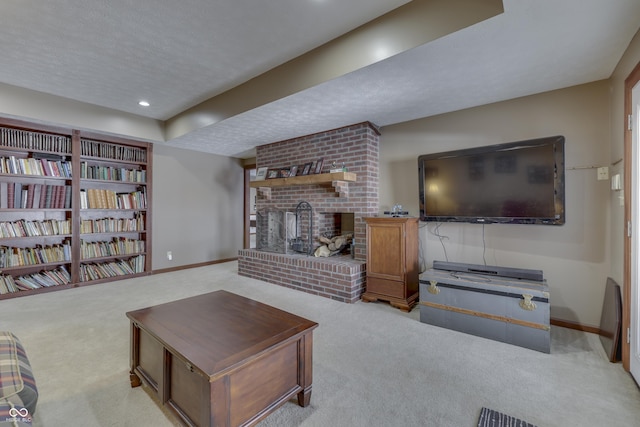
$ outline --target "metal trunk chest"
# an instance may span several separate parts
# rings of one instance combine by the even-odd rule
[[[535,281],[431,269],[420,275],[420,321],[426,323],[547,353],[550,353],[550,325],[549,290],[545,280]]]

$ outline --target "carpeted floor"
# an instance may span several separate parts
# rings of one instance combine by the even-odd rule
[[[313,391],[310,407],[302,408],[291,400],[260,423],[260,427],[305,426],[313,427],[336,426],[476,426],[483,406],[539,426],[636,426],[640,415],[640,391],[621,365],[609,363],[596,335],[553,326],[551,355],[419,323],[419,309],[404,313],[384,303],[366,303],[346,304],[236,275],[237,263],[221,264],[63,291],[0,301],[0,329],[12,331],[20,338],[28,353],[40,391],[40,397],[33,423],[34,427],[153,426],[177,425],[143,387],[132,389],[129,384],[129,323],[124,312],[220,289],[224,289],[271,305],[318,322],[319,326],[314,332]]]

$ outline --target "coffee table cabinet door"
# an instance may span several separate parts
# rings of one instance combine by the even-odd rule
[[[186,361],[172,354],[169,354],[170,384],[167,385],[168,388],[167,393],[168,398],[167,403],[181,418],[187,417],[190,425],[209,426],[210,413],[209,382],[201,373],[197,371]]]
[[[147,333],[143,330],[139,328],[138,363],[137,368],[146,381],[159,396],[161,395],[161,386],[163,378],[163,357],[164,349],[163,345],[152,336]]]

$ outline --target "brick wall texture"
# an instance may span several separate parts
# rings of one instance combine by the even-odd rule
[[[294,211],[299,202],[306,201],[313,207],[314,241],[320,233],[332,228],[332,224],[327,224],[327,218],[336,216],[326,214],[345,213],[354,213],[354,228],[355,260],[345,260],[344,263],[352,263],[354,269],[343,273],[336,273],[336,261],[312,257],[311,266],[300,267],[299,255],[271,254],[267,258],[251,256],[255,250],[243,250],[239,252],[239,270],[241,274],[335,299],[354,303],[364,290],[364,278],[366,251],[366,225],[363,218],[377,215],[379,208],[378,190],[379,174],[379,131],[371,124],[367,122],[257,147],[256,167],[281,168],[296,165],[300,168],[307,163],[324,159],[323,173],[328,173],[332,163],[345,167],[357,176],[356,182],[349,182],[347,195],[342,194],[331,184],[298,185],[272,188],[270,200],[258,191],[256,210],[283,210]],[[276,274],[265,272],[270,264]],[[290,256],[297,262],[283,262]],[[289,278],[285,278],[292,270],[296,272]]]

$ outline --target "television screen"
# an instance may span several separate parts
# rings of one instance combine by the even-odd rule
[[[433,154],[421,155],[418,160],[419,175],[420,219],[424,221],[485,223],[539,224],[560,225],[565,223],[564,194],[564,136],[552,136],[543,138]]]

